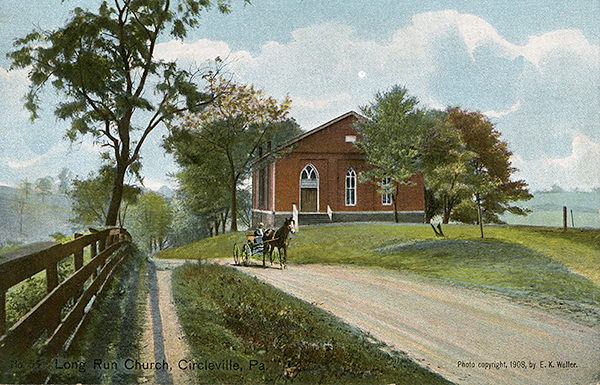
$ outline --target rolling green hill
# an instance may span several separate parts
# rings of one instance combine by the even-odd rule
[[[600,230],[568,230],[533,227],[485,227],[485,239],[480,239],[478,226],[445,226],[444,231],[446,238],[436,237],[430,226],[422,225],[379,224],[316,225],[303,227],[291,239],[288,254],[288,263],[348,264],[389,268],[425,276],[454,284],[498,293],[518,300],[573,313],[577,316],[588,320],[600,314]],[[203,259],[232,258],[233,245],[245,243],[245,235],[241,232],[210,238],[176,249],[164,251],[158,254],[158,258]],[[262,263],[262,258],[255,257],[254,263]]]

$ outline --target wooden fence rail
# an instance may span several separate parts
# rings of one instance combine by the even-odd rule
[[[75,330],[93,303],[93,299],[101,293],[111,280],[114,273],[127,257],[129,248],[121,247],[131,243],[131,236],[123,229],[109,229],[95,232],[84,236],[77,234],[75,240],[23,256],[16,253],[11,253],[4,255],[0,265],[0,356],[24,351],[31,347],[46,331],[48,336],[42,349],[49,355],[57,354]],[[9,288],[45,270],[48,294],[24,316],[6,331],[6,295]],[[59,285],[58,267],[59,263],[73,254],[74,257],[75,272]],[[72,298],[74,304],[63,320],[61,315],[65,306]],[[89,246],[91,260],[84,266],[84,249]],[[91,282],[87,288],[83,286],[91,276]]]

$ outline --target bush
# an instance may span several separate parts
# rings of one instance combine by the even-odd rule
[[[478,208],[475,202],[471,201],[463,201],[452,210],[451,217],[454,220],[466,224],[474,224],[478,223]]]

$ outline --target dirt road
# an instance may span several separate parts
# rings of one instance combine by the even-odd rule
[[[142,362],[159,363],[168,362],[167,371],[161,366],[157,368],[146,368],[143,382],[166,384],[194,384],[195,380],[190,373],[177,369],[177,363],[183,359],[190,361],[192,356],[183,331],[178,319],[171,288],[171,270],[182,265],[186,261],[178,260],[164,260],[152,259],[148,266],[148,280],[149,288],[147,321],[144,336],[144,345]]]
[[[238,267],[242,271],[258,278],[305,301],[318,305],[394,348],[405,352],[415,361],[450,380],[459,384],[541,384],[600,384],[600,326],[590,327],[556,315],[499,297],[389,270],[339,266],[291,265],[283,271],[276,268]]]

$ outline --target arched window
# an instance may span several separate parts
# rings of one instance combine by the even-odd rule
[[[383,193],[382,194],[382,204],[385,205],[392,205],[392,193],[391,178],[387,177],[382,180]]]
[[[301,187],[316,188],[318,183],[318,174],[316,168],[311,164],[309,164],[302,170],[301,175]]]
[[[357,197],[356,192],[356,187],[357,183],[355,171],[351,168],[347,172],[345,180],[345,202],[346,206],[356,206]]]

